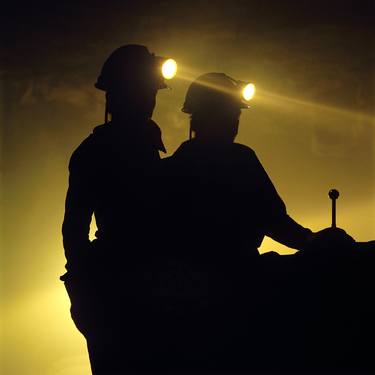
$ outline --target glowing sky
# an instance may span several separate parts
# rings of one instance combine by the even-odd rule
[[[194,77],[210,71],[224,72],[235,78],[256,83],[257,93],[251,108],[242,112],[238,141],[254,149],[286,203],[291,216],[314,231],[330,225],[329,189],[335,187],[340,191],[337,224],[359,241],[375,239],[374,110],[374,9],[370,1],[295,1],[237,1],[216,1],[182,2],[172,1],[102,2],[52,3],[47,7],[9,9],[7,14],[4,55],[0,73],[2,157],[2,200],[1,293],[3,374],[30,374],[63,375],[88,374],[88,360],[83,339],[70,321],[68,299],[58,278],[64,271],[64,259],[60,233],[67,182],[67,164],[72,151],[104,117],[104,95],[93,87],[103,61],[114,48],[127,43],[145,44],[155,53],[177,59],[180,77]],[[159,92],[154,118],[162,129],[165,144],[170,155],[188,135],[188,116],[180,111],[189,82],[185,79],[176,78],[169,83],[171,89]],[[266,239],[261,250],[287,252],[286,248]]]

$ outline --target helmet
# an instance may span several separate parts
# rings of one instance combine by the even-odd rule
[[[223,73],[207,73],[199,77],[192,83],[188,89],[182,111],[189,114],[192,114],[202,109],[211,108],[219,108],[223,105],[231,104],[240,108],[249,108],[248,102],[252,97],[255,91],[255,86],[242,81],[238,81],[230,77]],[[254,90],[250,98],[249,95],[245,95],[245,89],[249,94],[249,90]]]
[[[108,58],[105,62],[95,85],[98,90],[109,91],[125,85],[144,84],[154,83],[157,89],[167,88],[161,73],[161,67],[166,58],[156,56],[148,50],[145,46],[133,44],[123,46],[115,50]]]

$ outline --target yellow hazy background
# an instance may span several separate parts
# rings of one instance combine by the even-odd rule
[[[67,184],[67,166],[72,150],[104,119],[104,95],[93,87],[102,64],[112,50],[124,44],[133,43],[143,44],[158,55],[172,57],[178,62],[180,76],[170,82],[170,90],[160,90],[153,119],[160,125],[169,156],[188,136],[188,116],[180,111],[190,79],[211,71],[224,72],[235,78],[256,83],[257,93],[251,108],[242,112],[238,140],[254,149],[286,204],[290,215],[304,226],[317,230],[330,226],[331,217],[328,189],[337,188],[341,194],[337,204],[337,224],[360,242],[375,239],[374,107],[375,95],[374,54],[374,32],[366,14],[373,8],[354,6],[354,1],[331,2],[330,7],[320,0],[313,7],[312,2],[238,1],[221,1],[182,3],[174,1],[111,2],[104,6],[101,2],[78,3],[73,7],[62,4],[16,11],[7,20],[12,35],[7,38],[5,62],[0,70],[1,170],[1,366],[0,373],[6,375],[88,375],[90,371],[85,342],[70,319],[68,298],[59,276],[64,273],[65,260],[62,247],[61,228]],[[286,254],[294,251],[266,238],[260,252],[274,250]]]

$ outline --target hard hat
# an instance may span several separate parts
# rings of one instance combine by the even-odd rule
[[[104,91],[109,91],[116,88],[123,87],[127,85],[142,84],[154,84],[157,89],[167,88],[164,79],[168,79],[173,77],[177,68],[174,61],[174,74],[171,74],[171,60],[162,57],[156,56],[145,47],[141,45],[132,44],[123,46],[115,50],[108,58],[105,62],[95,85],[96,88]],[[169,73],[168,77],[164,73],[163,64],[168,61]]]
[[[207,73],[199,77],[192,83],[188,89],[182,111],[186,113],[191,114],[199,110],[210,108],[216,108],[224,105],[231,104],[240,108],[249,108],[248,102],[252,99],[255,93],[255,86],[252,84],[236,80],[223,73]]]

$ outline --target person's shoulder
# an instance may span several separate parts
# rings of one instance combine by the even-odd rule
[[[69,164],[69,168],[70,168],[84,164],[92,158],[96,154],[99,143],[100,145],[100,140],[105,137],[108,132],[108,126],[104,125],[99,125],[94,128],[91,134],[88,135],[78,146],[73,152],[71,156]]]
[[[245,168],[254,171],[259,171],[263,168],[261,163],[255,151],[251,148],[245,145],[237,143],[234,143],[233,146],[232,158],[233,162],[237,164],[237,165],[241,165]]]
[[[180,161],[184,159],[190,152],[193,145],[193,141],[189,140],[181,143],[178,147],[173,153],[173,154],[168,157],[166,157],[162,159],[163,163],[167,164],[172,163],[176,161]]]
[[[185,165],[190,163],[189,162],[190,149],[192,145],[192,141],[185,141],[175,150],[173,154],[167,157],[161,159],[160,168],[162,172],[171,175],[175,175],[181,173],[185,170]]]
[[[237,143],[233,143],[233,150],[236,155],[246,158],[253,158],[257,159],[257,157],[255,151],[251,148],[243,144]]]

